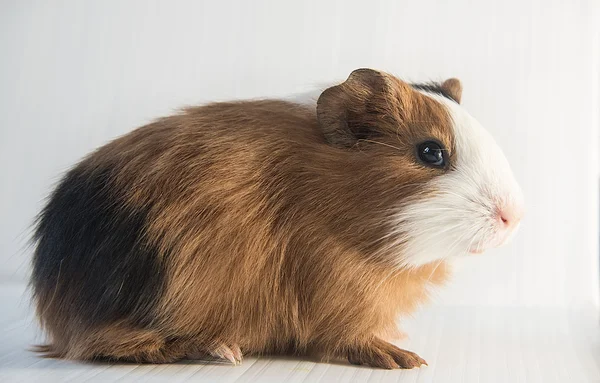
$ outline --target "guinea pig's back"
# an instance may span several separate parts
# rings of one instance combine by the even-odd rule
[[[33,261],[32,286],[38,314],[56,347],[68,348],[70,342],[82,333],[117,323],[140,328],[156,326],[169,308],[164,303],[169,300],[172,306],[189,302],[189,291],[194,288],[206,307],[223,300],[220,295],[233,276],[224,277],[222,273],[237,272],[248,275],[244,265],[227,256],[227,252],[249,244],[241,242],[261,233],[246,233],[234,239],[235,229],[251,231],[260,225],[246,225],[261,214],[247,210],[262,197],[258,195],[266,158],[273,158],[273,151],[285,150],[285,146],[310,147],[312,141],[320,139],[313,110],[280,101],[259,101],[236,103],[221,103],[188,109],[182,114],[161,119],[120,138],[97,150],[67,173],[53,192],[38,218],[34,239],[36,245]],[[190,281],[190,266],[196,269],[195,279]],[[256,263],[247,266],[256,270]]]

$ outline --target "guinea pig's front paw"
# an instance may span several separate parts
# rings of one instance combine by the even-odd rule
[[[374,367],[389,369],[401,368],[402,369],[411,369],[423,365],[427,365],[426,361],[413,352],[401,349],[389,343],[378,338],[374,338],[371,342],[359,346],[351,347],[347,354],[348,361],[353,364],[360,365],[367,365]]]

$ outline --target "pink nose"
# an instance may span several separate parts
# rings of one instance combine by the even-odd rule
[[[520,206],[514,205],[506,206],[499,211],[499,218],[503,223],[505,227],[509,228],[517,226],[521,219],[523,215],[523,210]]]

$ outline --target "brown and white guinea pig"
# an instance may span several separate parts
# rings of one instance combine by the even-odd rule
[[[522,195],[503,154],[490,135],[460,106],[461,84],[454,78],[439,84],[411,85],[383,72],[359,68],[346,81],[323,91],[315,105],[309,106],[278,100],[226,102],[185,109],[182,113],[157,120],[101,147],[67,173],[50,197],[37,222],[31,284],[39,318],[48,335],[48,344],[37,349],[47,355],[75,359],[101,359],[161,363],[187,358],[219,357],[238,364],[244,354],[309,353],[382,368],[412,368],[426,361],[387,342],[397,334],[396,319],[425,301],[428,288],[447,279],[449,259],[500,245],[510,237],[522,215]]]

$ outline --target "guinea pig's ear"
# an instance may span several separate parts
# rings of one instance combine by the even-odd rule
[[[455,101],[460,104],[461,100],[462,90],[462,85],[459,79],[455,78],[450,78],[443,82],[441,85],[442,90],[448,94]]]
[[[370,69],[358,69],[353,71],[345,82],[327,89],[321,94],[317,102],[317,118],[324,135],[329,143],[338,147],[353,147],[358,140],[376,137],[382,133],[377,129],[383,121],[391,116],[398,116],[398,109],[402,109],[402,102],[409,102],[411,91],[408,85],[385,73]]]

